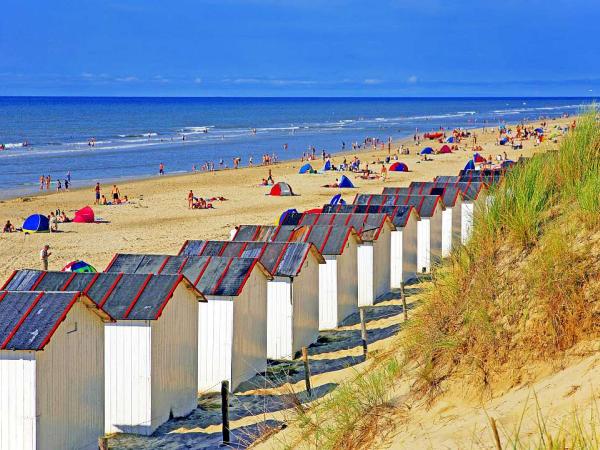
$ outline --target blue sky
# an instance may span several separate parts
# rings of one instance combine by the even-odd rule
[[[293,96],[464,96],[477,95],[576,96],[598,95],[600,91],[600,39],[598,33],[600,18],[600,2],[593,0],[281,0],[2,0],[0,19],[0,95]]]

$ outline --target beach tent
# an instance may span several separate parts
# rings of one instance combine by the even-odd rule
[[[448,143],[452,143],[454,142],[454,138],[455,137],[451,136],[447,138],[446,141]]]
[[[395,171],[408,172],[408,166],[404,163],[398,162],[394,162],[389,168],[390,171]]]
[[[486,162],[485,158],[482,157],[479,153],[475,153],[473,156],[473,161],[476,163],[482,163]]]
[[[46,216],[39,214],[35,214],[28,217],[24,222],[22,226],[23,231],[28,234],[32,233],[49,232],[49,220]]]
[[[427,147],[423,149],[422,150],[420,153],[422,155],[428,154],[432,154],[433,153],[433,149],[431,147]]]
[[[342,175],[339,181],[338,186],[340,188],[353,188],[355,187],[349,178],[344,175]]]
[[[444,154],[451,153],[451,148],[447,145],[443,145],[438,152],[440,154]]]
[[[469,160],[467,164],[465,166],[463,170],[466,171],[470,170],[474,170],[476,169],[475,164],[473,160]]]
[[[95,215],[94,212],[92,208],[88,206],[85,207],[77,211],[76,212],[74,217],[73,222],[78,223],[94,223],[95,219]]]
[[[283,182],[279,182],[273,186],[269,194],[269,195],[274,196],[293,196],[294,194],[291,187],[288,183]]]
[[[508,142],[508,138],[507,137],[503,137],[505,138],[500,139],[499,143],[500,145],[504,145]]]
[[[337,195],[333,196],[329,203],[329,205],[345,204],[345,202],[342,198],[342,195],[340,194],[335,194]]]
[[[283,212],[280,217],[278,223],[278,224],[282,224],[286,217],[291,213],[298,213],[298,212],[294,207],[293,209],[289,209]]]
[[[81,260],[77,260],[69,263],[64,267],[60,270],[63,272],[89,273],[96,273],[97,271],[93,266]]]
[[[534,130],[536,133],[543,134],[544,132],[545,131],[541,128],[537,128]]]
[[[327,160],[324,164],[321,170],[323,171],[327,171],[331,170],[331,161],[329,160]]]
[[[301,174],[309,173],[313,170],[312,166],[308,163],[306,163],[300,168],[298,173]]]

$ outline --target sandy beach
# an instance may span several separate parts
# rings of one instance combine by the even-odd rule
[[[113,206],[93,206],[94,193],[92,187],[58,193],[54,192],[0,201],[0,219],[4,225],[7,219],[19,227],[26,217],[34,213],[48,214],[57,209],[66,211],[68,217],[72,217],[75,211],[87,205],[94,207],[97,218],[103,219],[107,223],[87,224],[68,223],[59,225],[59,233],[26,235],[22,233],[0,234],[0,278],[5,279],[16,269],[40,267],[39,251],[46,242],[51,245],[50,269],[59,270],[71,260],[83,259],[102,271],[116,252],[176,254],[186,239],[228,239],[230,230],[237,224],[272,224],[286,208],[306,209],[320,207],[340,191],[349,202],[356,192],[380,193],[382,186],[407,185],[413,180],[430,181],[437,175],[452,175],[458,172],[472,155],[472,139],[463,139],[459,151],[450,154],[432,155],[432,161],[421,161],[417,151],[426,146],[438,149],[442,145],[434,141],[426,141],[417,146],[411,138],[392,143],[392,155],[401,144],[410,149],[410,155],[401,155],[400,160],[408,165],[410,172],[390,172],[387,180],[362,180],[352,173],[347,172],[357,189],[341,189],[321,187],[334,181],[343,173],[330,171],[324,174],[298,174],[301,159],[283,162],[270,167],[275,181],[286,181],[292,186],[297,197],[273,197],[266,195],[270,188],[259,185],[262,179],[267,177],[268,168],[263,166],[247,167],[209,173],[194,173],[172,176],[166,176],[126,182],[118,185],[122,196],[127,195],[131,204]],[[509,159],[517,159],[520,155],[528,156],[545,148],[544,142],[538,148],[533,141],[524,141],[522,150],[513,150],[510,146],[496,146],[497,130],[489,127],[484,133],[482,129],[473,130],[485,157],[506,153]],[[381,164],[372,164],[388,155],[387,144],[385,149],[371,149],[334,155],[333,162],[337,164],[356,155],[374,171],[379,174]],[[190,189],[199,197],[225,197],[227,201],[216,201],[210,210],[189,210],[187,203],[187,195]],[[570,124],[573,118],[548,120],[548,127]],[[109,198],[112,185],[102,185],[102,192]],[[315,168],[322,166],[322,160],[314,161]]]

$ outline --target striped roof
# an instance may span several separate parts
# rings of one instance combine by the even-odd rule
[[[255,266],[262,270],[266,275],[271,276],[257,258],[246,258],[211,256],[189,256],[183,255],[175,256],[163,255],[117,254],[106,269],[108,273],[126,272],[136,274],[161,274],[157,276],[184,276],[201,292],[205,295],[222,296],[236,296],[240,295]]]
[[[339,205],[324,205],[323,209],[323,213],[359,213],[364,214],[383,213],[390,217],[395,227],[400,228],[406,226],[411,215],[416,215],[417,219],[419,218],[418,214],[414,208],[415,207],[401,205],[397,206],[345,204],[343,205],[337,204]]]
[[[320,264],[325,262],[314,245],[300,242],[275,242],[221,241],[188,240],[184,243],[178,255],[193,256],[224,256],[244,258],[258,258],[271,275],[293,277],[298,276],[308,255],[312,252]]]
[[[348,240],[352,238],[358,242],[362,242],[354,227],[338,226],[305,226],[281,225],[273,234],[272,238],[274,242],[308,242],[313,244],[319,251],[323,255],[339,255],[343,254]]]
[[[76,302],[80,300],[89,306],[93,305],[92,301],[86,296],[80,292],[23,292],[1,291],[0,296],[0,350],[29,350],[40,351],[49,343],[54,333],[65,319]],[[107,321],[111,319],[108,314],[95,307],[89,309],[97,314],[102,320]]]
[[[398,206],[402,205],[409,206],[413,206],[421,218],[431,217],[434,215],[439,204],[443,208],[445,208],[444,204],[439,195],[399,195],[363,194],[359,194],[355,197],[354,204],[376,205],[393,206]]]
[[[412,182],[408,188],[396,188],[392,187],[384,188],[383,194],[390,195],[398,195],[404,192],[423,195],[432,195],[439,194],[439,191],[433,191],[433,189],[444,188],[443,199],[445,206],[453,206],[458,198],[458,189],[465,200],[476,200],[479,194],[485,186],[482,182],[452,182],[440,179],[434,182]]]
[[[363,240],[376,240],[387,221],[390,226],[394,227],[388,215],[379,213],[305,213],[303,214],[288,214],[284,220],[283,225],[295,225],[299,226],[308,225],[327,226],[331,225],[342,226],[349,226],[354,228]]]
[[[237,227],[237,232],[232,240],[237,241],[263,241],[265,242],[269,240],[271,235],[276,228],[276,226],[254,225],[241,225]]]
[[[151,275],[146,274],[96,273],[44,272],[45,271],[27,269],[14,272],[3,288],[10,291],[81,291],[113,318],[117,320],[157,320],[179,284],[183,282],[200,298],[204,297],[181,275]]]

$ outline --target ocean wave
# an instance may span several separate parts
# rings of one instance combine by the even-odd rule
[[[4,148],[7,149],[22,147],[24,147],[23,144],[24,143],[6,143],[5,145],[4,143]]]
[[[516,108],[494,110],[491,112],[498,114],[510,115],[522,113],[526,112],[545,111],[560,110],[571,109],[575,109],[580,108],[585,106],[585,104],[576,104],[572,105],[550,106],[538,107]]]

